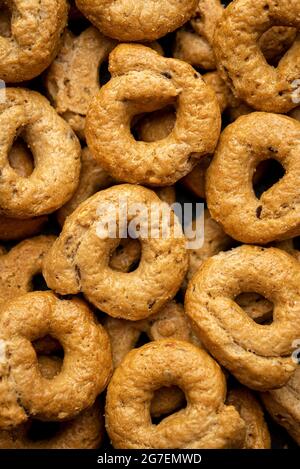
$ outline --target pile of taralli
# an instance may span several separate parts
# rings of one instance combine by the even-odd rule
[[[115,448],[129,449],[192,448],[222,448],[261,449],[274,446],[273,432],[280,435],[282,447],[300,444],[300,250],[300,87],[300,0],[234,0],[223,5],[220,0],[15,0],[0,0],[0,448]],[[177,201],[205,204],[203,244],[191,247],[173,204]],[[158,209],[159,218],[140,217],[133,235],[134,208],[149,214]],[[115,235],[109,230],[115,222]]]

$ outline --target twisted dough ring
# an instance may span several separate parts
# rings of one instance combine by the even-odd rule
[[[238,413],[233,407],[224,405],[226,386],[224,376],[216,362],[204,351],[187,342],[171,339],[166,339],[152,342],[140,348],[130,351],[116,371],[108,387],[106,405],[106,427],[114,447],[131,449],[138,448],[234,448],[243,445],[245,437],[245,425]],[[150,414],[150,404],[154,391],[163,386],[168,386],[176,384],[186,393],[187,407],[166,418],[157,425],[152,424]]]
[[[61,206],[71,197],[77,186],[79,180],[80,164],[80,146],[74,133],[65,121],[59,117],[44,97],[35,92],[17,88],[6,89],[6,102],[0,105],[0,172],[1,176],[0,193],[0,213],[9,216],[19,218],[27,218],[52,212]],[[35,160],[35,168],[32,174],[26,178],[20,177],[10,166],[8,157],[10,149],[16,136],[21,132],[23,138],[31,149]]]
[[[258,38],[272,26],[291,26],[300,29],[300,4],[298,0],[255,0],[236,0],[227,7],[216,29],[214,37],[214,50],[217,60],[218,68],[224,78],[231,86],[236,95],[254,109],[271,112],[286,113],[297,106],[293,100],[293,82],[300,77],[300,40],[298,36],[290,49],[283,57],[276,68],[267,63],[258,45]]]
[[[224,8],[220,0],[199,0],[197,9],[188,24],[179,29],[176,34],[176,38],[174,52],[174,57],[206,70],[214,70],[217,66],[215,55],[213,49],[213,40],[216,27],[224,12]],[[292,44],[296,37],[296,29],[288,27],[274,26],[265,32],[259,37],[258,44],[264,56],[268,62],[274,62],[281,57],[284,53]]]
[[[227,252],[219,254],[207,260],[188,285],[185,301],[185,310],[191,320],[195,331],[206,348],[242,383],[251,388],[264,391],[284,385],[295,371],[296,366],[291,357],[293,350],[293,341],[299,337],[300,329],[299,317],[300,299],[300,265],[294,258],[283,251],[273,248],[263,248],[252,246],[242,246]],[[272,324],[263,326],[255,323],[233,300],[242,292],[257,292],[274,303],[274,318]]]
[[[220,131],[220,113],[217,101],[213,92],[202,80],[200,75],[189,65],[177,60],[165,58],[149,48],[139,45],[118,45],[110,55],[110,68],[113,78],[102,88],[92,101],[86,120],[86,136],[88,145],[95,159],[117,180],[152,185],[171,185],[192,170],[200,158],[214,151]],[[152,112],[169,104],[173,104],[177,100],[176,122],[170,135],[160,141],[151,143],[136,141],[131,133],[130,127],[133,116],[146,112]]]
[[[155,0],[139,1],[134,4],[129,0],[76,0],[76,4],[79,10],[102,32],[106,35],[125,42],[134,41],[146,42],[155,40],[161,37],[183,25],[192,15],[197,5],[198,0],[161,0],[158,2]]]
[[[49,287],[62,294],[66,294],[82,292],[96,307],[112,316],[133,320],[142,319],[160,310],[177,293],[187,268],[187,255],[185,247],[185,241],[180,224],[172,211],[169,222],[170,230],[166,237],[159,235],[157,239],[139,232],[142,251],[140,265],[134,272],[126,273],[114,271],[109,265],[110,256],[120,242],[119,238],[106,237],[101,239],[97,234],[98,221],[111,219],[118,232],[120,223],[131,222],[136,215],[130,215],[130,210],[138,204],[143,204],[149,219],[153,207],[161,213],[168,208],[153,191],[137,186],[119,185],[97,193],[79,206],[67,219],[62,232],[45,259],[43,273]],[[128,206],[127,212],[119,217],[120,204],[126,201]],[[163,215],[158,227],[161,231],[162,221],[166,220]],[[141,222],[141,230],[150,228]],[[103,214],[97,212],[103,208]],[[168,274],[172,268],[172,277]]]
[[[42,216],[24,220],[2,216],[0,216],[0,240],[3,241],[24,239],[39,233],[48,220],[48,216]],[[33,171],[33,164],[28,150],[22,142],[16,141],[12,147],[8,157],[11,166],[21,177],[29,177]]]
[[[1,7],[4,11],[4,18],[7,14],[7,24],[5,24],[0,39],[0,78],[7,82],[19,82],[32,79],[43,72],[50,64],[58,52],[61,43],[60,39],[67,21],[68,6],[66,0],[32,0],[29,5],[27,0],[3,0]],[[9,17],[11,14],[11,21]]]
[[[36,441],[30,438],[30,432],[33,422],[29,421],[9,431],[4,430],[0,431],[0,449],[89,449],[98,448],[102,441],[104,434],[104,426],[103,409],[97,399],[91,408],[83,411],[76,417],[72,420],[60,423],[58,429],[52,437],[46,439],[42,438]],[[62,360],[57,357],[49,357],[41,355],[38,359],[38,364],[43,377],[50,380],[59,374],[61,370]],[[45,425],[47,430],[47,422]]]
[[[300,148],[300,123],[294,119],[284,116],[266,113],[259,113],[255,112],[241,117],[235,122],[226,128],[222,135],[211,165],[207,171],[206,182],[206,191],[208,207],[213,218],[221,223],[226,233],[236,239],[245,243],[255,243],[264,244],[276,240],[284,240],[300,234],[299,198],[300,176],[299,154]],[[286,169],[284,177],[263,194],[260,199],[256,198],[252,184],[252,180],[255,168],[261,161],[274,158]]]
[[[34,292],[22,296],[2,306],[0,321],[1,354],[0,373],[1,378],[0,387],[0,428],[7,429],[25,422],[29,417],[35,417],[41,420],[55,420],[60,421],[72,418],[94,403],[97,396],[106,386],[110,377],[111,369],[111,356],[109,340],[105,331],[100,325],[96,323],[93,315],[89,309],[81,300],[59,300],[52,292]],[[36,354],[31,342],[48,334],[59,340],[63,347],[65,353],[61,373],[50,381],[45,379],[39,371]]]
[[[25,240],[14,247],[6,254],[4,253],[0,257],[0,305],[5,302],[15,298],[28,292],[31,290],[31,283],[34,276],[42,271],[42,264],[44,257],[54,242],[55,238],[54,236],[40,236],[34,238]]]
[[[286,385],[279,389],[266,392],[261,394],[262,400],[266,408],[272,417],[278,424],[283,426],[300,446],[300,367],[298,364],[296,371]]]
[[[135,321],[129,321],[108,317],[103,324],[108,333],[111,341],[114,368],[118,367],[128,352],[135,348],[142,333],[146,333],[150,341],[168,338],[183,340],[200,345],[192,334],[190,326],[184,313],[182,305],[173,301],[168,304],[158,313],[145,320]],[[173,386],[161,388],[154,393],[154,397],[151,403],[151,416],[156,417],[171,413],[180,408],[184,402],[184,395],[181,390]]]

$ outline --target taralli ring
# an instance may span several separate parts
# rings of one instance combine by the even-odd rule
[[[300,123],[294,119],[284,116],[268,113],[254,113],[242,117],[226,128],[221,137],[213,159],[207,171],[206,180],[206,192],[208,207],[213,218],[221,224],[228,235],[242,242],[264,244],[277,240],[283,240],[300,235],[300,170],[298,157],[300,149]],[[282,165],[285,171],[284,176],[258,199],[254,192],[252,180],[257,166],[260,162],[269,159],[274,159]]]
[[[139,186],[119,185],[99,192],[84,202],[67,218],[62,232],[45,259],[43,273],[49,287],[63,295],[82,292],[91,303],[111,316],[133,320],[143,319],[160,310],[177,292],[187,269],[188,262],[184,236],[178,220],[167,204],[163,203],[153,191]],[[115,271],[109,265],[111,255],[120,243],[120,229],[125,223],[129,224],[135,220],[137,208],[143,206],[145,217],[135,221],[141,226],[138,235],[142,247],[141,258],[138,268],[134,272],[126,273]],[[159,214],[167,213],[167,217],[162,219],[169,225],[165,237],[162,232],[162,221],[158,224],[155,238],[151,234],[151,221],[153,209]],[[112,228],[112,236],[106,226],[107,222]],[[120,212],[125,202],[128,208]],[[172,268],[172,276],[168,275]]]
[[[224,376],[216,362],[204,351],[186,342],[173,339],[166,339],[153,342],[130,352],[116,370],[108,387],[106,406],[106,428],[115,448],[125,448],[129,449],[142,448],[236,448],[243,445],[245,437],[245,425],[238,413],[233,407],[224,405],[226,386]],[[177,385],[186,393],[187,407],[163,420],[157,425],[152,424],[150,416],[150,404],[155,390],[169,385]]]
[[[213,49],[213,40],[216,27],[224,12],[224,8],[220,0],[199,0],[197,9],[189,22],[176,32],[176,38],[174,52],[174,57],[206,70],[213,70],[217,68],[217,63]],[[274,26],[269,29],[258,38],[258,44],[264,56],[269,63],[276,63],[293,43],[296,37],[297,32],[295,28],[278,26]]]
[[[30,417],[35,417],[41,420],[53,420],[62,421],[76,416],[83,410],[93,404],[97,396],[106,386],[110,377],[112,361],[109,340],[104,328],[96,323],[93,315],[85,304],[78,300],[60,300],[52,292],[34,292],[22,296],[6,304],[1,310],[0,325],[1,354],[0,373],[0,428],[7,429],[25,422]],[[31,342],[48,334],[60,341],[64,351],[64,359],[61,372],[50,381],[45,379],[38,368],[37,357]]]
[[[43,72],[50,64],[58,52],[61,43],[60,39],[67,22],[68,7],[66,0],[32,0],[29,5],[27,0],[3,0],[1,7],[1,21],[5,22],[2,33],[0,37],[0,78],[5,81],[10,83],[23,81],[32,79]]]
[[[0,171],[1,175],[0,194],[0,213],[10,217],[27,218],[50,213],[62,206],[73,194],[78,184],[80,169],[80,146],[76,136],[66,122],[60,117],[56,113],[45,98],[38,93],[18,88],[11,88],[6,90],[6,101],[0,105]],[[21,132],[22,137],[30,148],[34,157],[35,165],[34,172],[26,178],[19,176],[10,165],[8,155],[14,139]]]
[[[32,287],[32,279],[42,271],[42,264],[44,257],[54,242],[55,238],[54,236],[40,236],[34,238],[25,240],[14,247],[7,253],[3,253],[0,257],[0,305],[5,302],[31,291]]]
[[[294,91],[293,84],[300,77],[300,41],[298,37],[287,52],[282,58],[276,68],[268,64],[259,47],[258,40],[263,33],[273,26],[280,26],[295,27],[298,31],[300,27],[300,4],[298,0],[255,0],[236,0],[226,8],[222,17],[217,26],[214,37],[214,50],[217,60],[218,68],[224,78],[232,88],[236,95],[250,106],[257,110],[271,112],[286,113],[297,106],[293,97]]]
[[[5,430],[0,431],[0,449],[89,449],[98,448],[103,440],[104,432],[103,408],[97,400],[92,407],[81,412],[78,416],[71,420],[66,422],[59,422],[54,435],[46,439],[43,430],[47,433],[48,422],[40,423],[38,429],[35,432],[34,421],[29,421],[22,425],[7,431]],[[57,357],[49,357],[41,355],[38,359],[38,365],[44,378],[51,380],[61,372],[62,360]]]
[[[213,153],[220,133],[220,111],[214,92],[203,81],[201,77],[189,64],[173,59],[165,58],[149,48],[139,45],[121,45],[116,47],[110,55],[110,68],[113,78],[102,88],[92,101],[87,115],[85,131],[88,145],[94,157],[116,180],[157,186],[171,185],[191,171],[201,157]],[[176,122],[170,134],[162,140],[150,143],[135,140],[131,132],[131,122],[134,116],[146,112],[152,112],[162,107],[176,103]]]
[[[252,246],[242,246],[227,252],[218,254],[205,262],[202,267],[189,283],[185,299],[185,310],[192,321],[192,326],[202,342],[212,355],[242,383],[251,388],[263,391],[282,386],[287,382],[297,367],[292,359],[293,343],[300,335],[300,325],[299,321],[300,307],[300,265],[294,258],[283,251],[273,248],[263,248]],[[235,298],[242,292],[256,292],[273,302],[274,306],[273,322],[268,326],[256,324],[235,302]]]
[[[76,0],[76,5],[89,20],[102,32],[106,35],[125,42],[132,41],[137,41],[146,42],[155,40],[161,37],[183,25],[193,14],[197,6],[198,0],[161,0],[158,2],[155,0],[139,1],[134,4],[129,0]]]

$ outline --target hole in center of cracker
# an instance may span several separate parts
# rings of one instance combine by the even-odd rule
[[[174,127],[176,118],[176,110],[174,105],[170,105],[163,108],[153,112],[140,114],[135,116],[132,122],[131,128],[131,132],[134,137],[136,141],[142,141],[150,143],[152,142],[161,140],[168,137],[168,136],[172,131]]]
[[[176,385],[172,385],[170,386],[165,386],[158,389],[154,392],[153,398],[150,405],[150,410],[152,422],[153,425],[157,425],[163,421],[167,417],[187,407],[187,403],[184,392]]]
[[[261,325],[267,325],[273,322],[273,314],[274,304],[267,299],[261,295],[255,292],[243,292],[236,297],[235,301],[246,313],[252,320]]]
[[[30,176],[34,169],[34,158],[32,153],[26,142],[20,137],[17,137],[14,142],[9,152],[8,157],[10,165],[15,171],[18,175],[25,178]]]
[[[121,272],[125,273],[129,273],[135,271],[139,267],[141,256],[141,244],[139,240],[128,237],[128,238],[121,239],[119,244],[113,252],[111,253],[109,265],[111,269]]]
[[[32,342],[32,345],[36,353],[38,364],[39,370],[42,376],[47,379],[51,380],[60,373],[62,368],[64,356],[64,350],[61,344],[57,339],[50,335],[46,335]]]
[[[253,187],[256,197],[260,199],[263,193],[270,189],[274,185],[285,175],[285,171],[283,167],[277,160],[273,159],[266,159],[268,160],[261,161],[256,168],[253,177]]]

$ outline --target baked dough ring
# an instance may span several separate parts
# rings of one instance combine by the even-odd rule
[[[73,194],[78,184],[80,169],[80,146],[77,138],[67,123],[61,118],[56,113],[45,98],[36,92],[18,88],[8,88],[6,92],[6,102],[0,105],[0,170],[1,174],[0,195],[0,213],[10,217],[27,218],[50,213],[62,206]],[[20,131],[23,138],[32,151],[35,161],[35,168],[32,174],[26,178],[20,177],[9,164],[8,156],[14,140]]]
[[[25,0],[3,0],[0,9],[7,13],[7,18],[11,13],[11,21],[9,18],[7,23],[12,22],[7,29],[6,34],[0,36],[0,78],[7,82],[20,82],[32,79],[42,73],[50,64],[58,52],[61,43],[60,39],[67,22],[68,5],[65,0],[31,0],[30,4]]]
[[[110,378],[112,362],[109,339],[103,327],[96,323],[94,316],[87,306],[81,300],[60,300],[51,292],[33,292],[22,296],[8,303],[1,309],[0,326],[1,353],[0,372],[0,428],[8,429],[24,422],[30,417],[46,420],[62,421],[76,416],[83,410],[91,406],[100,392],[105,388]],[[48,334],[59,340],[64,349],[64,359],[61,373],[50,381],[43,377],[38,367],[36,354],[31,342]]]
[[[292,118],[275,114],[255,112],[242,117],[226,128],[222,135],[206,176],[206,191],[208,207],[213,218],[221,224],[228,235],[244,243],[266,244],[275,240],[283,240],[300,235],[300,206],[299,201],[300,189],[300,168],[298,155],[300,150],[300,123]],[[256,167],[262,160],[275,159],[285,168],[285,175],[258,199],[254,194],[252,180]]]
[[[109,67],[113,77],[99,92],[92,101],[87,117],[85,131],[88,145],[94,157],[116,180],[156,186],[171,185],[192,170],[201,157],[213,153],[220,133],[220,113],[218,103],[214,93],[203,81],[191,66],[181,61],[162,57],[154,51],[141,45],[118,45],[110,55]],[[177,99],[176,121],[172,132],[162,140],[150,143],[135,140],[131,132],[131,122],[133,117],[144,112],[151,112],[170,104],[174,104]]]
[[[213,49],[213,40],[216,27],[222,16],[224,11],[224,7],[220,0],[199,0],[197,9],[189,22],[176,32],[176,36],[174,52],[174,57],[187,62],[194,66],[207,70],[214,70],[217,66],[215,55]],[[282,57],[282,56],[295,40],[297,31],[293,28],[288,27],[274,26],[266,31],[258,40],[258,44],[264,56],[269,63],[274,62]]]
[[[161,37],[183,25],[193,14],[197,5],[198,0],[157,0],[138,1],[133,4],[131,0],[76,0],[76,4],[79,10],[102,32],[106,35],[125,42],[134,41],[146,42],[155,40]]]
[[[82,203],[67,219],[62,232],[45,259],[43,273],[49,287],[63,295],[82,292],[91,303],[101,310],[112,316],[132,320],[143,319],[158,311],[169,301],[173,298],[179,288],[187,269],[188,262],[184,236],[178,220],[175,216],[153,191],[142,187],[124,184],[101,191]],[[164,209],[168,212],[168,218],[163,218],[164,222],[168,220],[170,230],[166,237],[153,237],[140,235],[142,250],[141,260],[139,266],[134,272],[126,273],[115,271],[109,266],[110,256],[120,243],[120,239],[110,237],[100,238],[97,234],[97,226],[99,222],[112,218],[115,227],[114,212],[117,212],[116,229],[117,235],[120,221],[118,217],[121,202],[127,202],[128,209],[121,221],[131,221],[136,215],[135,204],[143,204],[149,218],[151,207],[156,207],[161,214]],[[134,208],[135,215],[127,217],[129,211]],[[97,215],[103,207],[104,212]],[[162,224],[160,220],[159,225],[161,231]],[[172,268],[172,275],[168,274]]]
[[[55,241],[55,236],[39,236],[34,238],[25,240],[15,246],[7,253],[0,256],[0,305],[7,301],[14,299],[18,296],[22,295],[31,291],[32,287],[31,283],[34,276],[41,273],[43,260],[45,255]]]
[[[189,283],[185,299],[185,310],[191,320],[195,332],[209,352],[242,383],[251,388],[263,391],[282,386],[287,382],[295,370],[296,366],[291,357],[293,350],[293,343],[300,335],[299,309],[300,301],[300,265],[294,258],[283,251],[273,248],[263,248],[252,246],[241,246],[230,251],[219,254],[207,260]],[[272,325],[259,325],[247,316],[234,300],[241,292],[257,292],[274,303],[274,315]]]
[[[66,422],[60,422],[57,430],[53,436],[47,439],[41,438],[36,441],[30,437],[30,432],[32,425],[32,420],[9,431],[0,430],[0,449],[92,449],[99,448],[104,436],[104,423],[103,410],[98,400],[96,400],[92,407],[81,412],[78,416],[71,420]],[[47,379],[51,380],[61,372],[62,360],[57,357],[49,357],[41,355],[38,359],[38,364],[42,375]],[[47,430],[47,422],[45,426]]]
[[[173,339],[166,339],[152,342],[140,348],[131,351],[116,370],[108,387],[106,405],[106,427],[114,447],[127,449],[192,448],[237,448],[243,445],[245,437],[245,425],[238,413],[232,406],[225,406],[226,385],[224,376],[216,362],[204,351],[189,343]],[[150,404],[154,391],[164,386],[176,384],[186,393],[187,407],[164,419],[157,425],[152,424],[150,414]]]
[[[300,26],[300,4],[298,0],[255,0],[236,0],[227,7],[215,31],[214,40],[214,51],[216,56],[218,68],[222,76],[229,84],[236,95],[254,109],[269,112],[286,113],[297,106],[293,100],[293,82],[300,77],[300,37],[297,37],[292,46],[279,62],[277,68],[268,64],[259,47],[258,40],[260,36],[272,26],[288,26],[295,27],[299,32]]]

